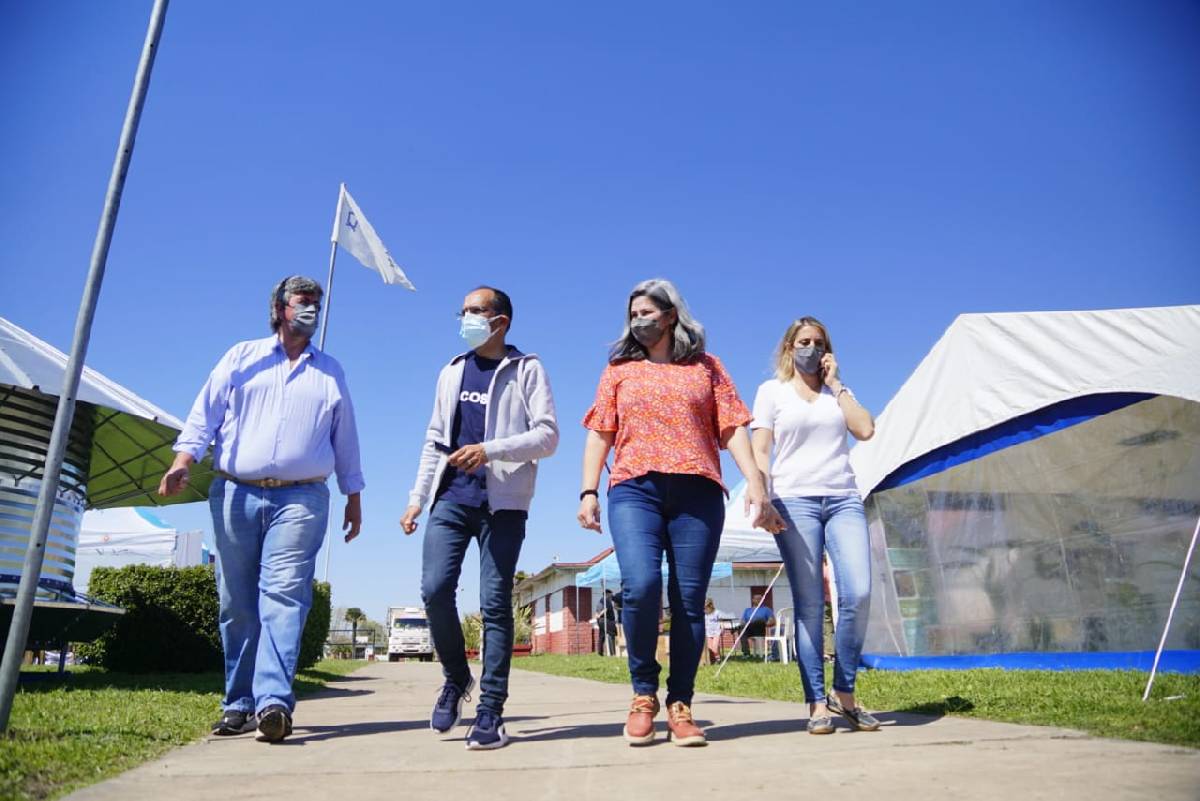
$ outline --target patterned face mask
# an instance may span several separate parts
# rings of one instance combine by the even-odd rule
[[[660,319],[648,318],[636,318],[630,322],[630,329],[633,336],[642,346],[648,349],[657,343],[664,334],[664,328],[661,323]]]

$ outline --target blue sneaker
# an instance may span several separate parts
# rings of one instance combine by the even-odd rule
[[[430,728],[434,731],[440,733],[446,733],[458,725],[461,720],[463,702],[470,700],[470,693],[475,685],[474,677],[469,677],[466,687],[460,688],[451,681],[446,681],[436,702],[430,720]]]
[[[467,733],[466,746],[468,750],[491,750],[503,747],[508,743],[509,739],[506,733],[502,716],[486,708],[479,708],[475,721]]]

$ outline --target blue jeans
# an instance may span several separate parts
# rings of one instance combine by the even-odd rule
[[[457,586],[464,557],[472,539],[478,539],[480,554],[480,609],[483,622],[483,667],[479,707],[501,714],[507,697],[514,633],[512,602],[513,578],[525,534],[526,512],[512,510],[488,511],[486,507],[473,507],[437,500],[430,514],[424,539],[421,590],[433,641],[446,679],[463,688],[469,680],[470,674],[456,601]]]
[[[657,694],[661,668],[655,659],[662,592],[661,563],[665,552],[669,569],[668,597],[671,613],[670,644],[670,669],[667,684],[667,705],[679,701],[691,704],[696,672],[705,640],[705,599],[724,522],[725,507],[723,489],[713,480],[696,475],[651,473],[616,484],[608,493],[609,526],[622,578],[622,622],[626,635],[629,669],[635,695]]]
[[[219,622],[225,661],[225,695],[222,702],[223,709],[259,713],[268,705],[281,704],[291,711],[296,703],[292,687],[297,664],[301,637],[312,600],[312,588],[316,556],[325,535],[329,504],[329,489],[320,483],[274,488],[258,488],[217,477],[209,489],[217,559],[217,581],[220,605]]]
[[[773,502],[788,527],[775,538],[785,564],[792,591],[794,612],[797,622],[795,640],[799,667],[807,703],[824,700],[823,629],[825,600],[822,573],[822,553],[827,549],[838,592],[838,614],[835,636],[836,651],[833,675],[833,690],[853,694],[868,621],[871,587],[869,535],[862,501],[858,496],[787,497]]]

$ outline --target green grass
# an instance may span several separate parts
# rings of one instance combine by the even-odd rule
[[[211,723],[219,717],[223,678],[219,673],[131,675],[73,666],[66,681],[49,680],[22,683],[16,696],[8,732],[0,735],[0,799],[47,799],[117,774],[207,733]],[[310,694],[366,663],[359,661],[327,660],[298,675],[295,684],[297,695]]]
[[[1200,748],[1200,675],[1159,674],[1150,702],[1140,701],[1148,674],[1135,671],[1054,671],[974,669],[957,671],[860,671],[857,681],[857,699],[870,710],[969,717],[1014,723],[1063,727],[1085,731],[1096,736],[1141,740]],[[733,658],[718,678],[715,666],[701,666],[695,685],[698,692],[803,703],[804,699],[796,666]],[[542,655],[513,661],[516,668],[622,684],[629,682],[625,660],[588,655],[574,656]]]

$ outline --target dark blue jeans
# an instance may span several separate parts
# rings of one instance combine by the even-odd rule
[[[483,666],[479,706],[501,715],[507,698],[514,632],[512,601],[513,579],[520,550],[525,534],[526,512],[512,510],[488,511],[486,507],[480,508],[438,501],[431,511],[423,544],[422,593],[433,641],[446,678],[461,687],[466,685],[470,674],[456,601],[457,586],[464,557],[472,539],[478,539],[480,554],[480,607],[483,623]]]
[[[616,484],[608,493],[609,525],[622,577],[622,622],[627,640],[629,670],[635,694],[656,694],[661,668],[655,658],[662,590],[661,564],[665,552],[669,570],[668,597],[671,613],[670,646],[670,669],[667,684],[667,705],[679,700],[691,704],[696,673],[705,639],[704,603],[724,522],[725,502],[722,488],[711,479],[695,475],[651,473]]]

